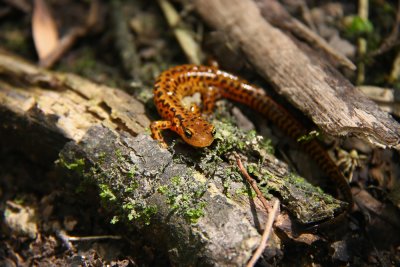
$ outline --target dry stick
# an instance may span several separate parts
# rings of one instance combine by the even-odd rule
[[[193,64],[200,64],[204,56],[202,54],[201,49],[199,45],[187,29],[181,26],[182,22],[180,17],[178,13],[174,8],[170,2],[166,0],[159,0],[158,3],[163,12],[170,27],[172,27],[175,36],[177,40],[185,54],[189,62]]]
[[[277,214],[280,203],[279,199],[275,199],[272,210],[268,215],[268,219],[266,223],[264,232],[261,239],[259,247],[257,249],[250,260],[247,264],[246,267],[252,267],[254,266],[261,255],[265,248],[271,232],[273,223]]]
[[[273,223],[275,219],[278,209],[280,203],[278,199],[275,200],[271,211],[267,202],[262,193],[259,189],[255,180],[249,175],[247,171],[244,167],[238,154],[234,153],[238,166],[240,170],[248,182],[257,194],[257,196],[262,203],[268,213],[269,211],[268,217],[263,234],[261,239],[260,244],[250,260],[245,267],[250,267],[254,266],[261,255],[265,248],[271,232]]]
[[[256,192],[257,196],[262,203],[265,208],[268,213],[270,209],[270,207],[259,188],[258,187],[256,181],[248,174],[246,169],[244,167],[238,154],[236,153],[234,153],[238,166],[240,170],[248,182],[254,190]]]

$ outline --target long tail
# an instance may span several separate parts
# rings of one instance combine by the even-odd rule
[[[295,118],[271,98],[265,94],[263,90],[256,87],[246,82],[246,81],[235,78],[228,82],[221,89],[221,93],[223,97],[242,103],[251,107],[265,116],[270,121],[277,126],[287,135],[293,139],[297,140],[308,133],[307,129]],[[309,154],[338,187],[343,197],[349,204],[348,209],[350,210],[353,204],[353,200],[350,187],[346,179],[340,171],[333,160],[330,157],[325,150],[317,140],[313,139],[312,140],[306,141],[300,143],[301,147]],[[222,73],[222,77],[229,75]]]

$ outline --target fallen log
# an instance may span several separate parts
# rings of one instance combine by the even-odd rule
[[[254,134],[246,134],[233,127],[219,122],[217,140],[211,148],[198,150],[179,143],[171,150],[164,149],[145,132],[149,120],[141,103],[120,90],[93,83],[76,75],[46,71],[0,50],[0,138],[2,145],[15,146],[38,160],[58,160],[59,165],[73,172],[97,185],[105,206],[115,214],[115,218],[147,233],[158,246],[165,248],[172,262],[182,265],[223,266],[242,266],[250,259],[253,250],[257,247],[266,213],[243,180],[230,159],[236,149],[246,161],[246,166],[260,181],[260,187],[277,193],[294,218],[306,225],[328,220],[344,210],[346,205],[306,183],[297,176],[289,172],[287,166],[268,153],[262,139]],[[276,235],[272,235],[267,252],[272,258],[282,242]]]

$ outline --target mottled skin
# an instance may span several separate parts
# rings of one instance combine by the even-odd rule
[[[193,106],[189,109],[184,107],[181,102],[182,98],[198,92],[202,95],[203,113],[211,113],[217,99],[226,98],[246,105],[261,113],[269,120],[276,125],[289,136],[296,140],[300,137],[305,135],[309,132],[286,110],[265,94],[263,90],[252,85],[246,81],[212,66],[184,65],[169,69],[160,75],[154,86],[154,101],[159,113],[164,120],[152,122],[151,129],[153,138],[160,141],[165,148],[166,145],[160,131],[170,129],[178,133],[185,142],[196,147],[207,147],[214,141],[215,127],[203,118],[197,106]],[[349,203],[349,209],[352,205],[352,195],[347,181],[318,141],[314,139],[301,144],[321,167],[337,184],[345,198]]]

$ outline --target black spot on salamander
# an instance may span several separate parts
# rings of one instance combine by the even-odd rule
[[[163,94],[161,91],[157,93],[157,97],[161,97]]]
[[[183,121],[183,117],[179,114],[178,114],[174,117],[176,117],[181,121]]]
[[[174,113],[176,112],[176,110],[173,106],[171,109],[170,107],[170,111]],[[178,114],[177,116],[179,116]]]
[[[228,82],[224,79],[223,78],[220,82],[221,85],[223,85],[227,83]]]

